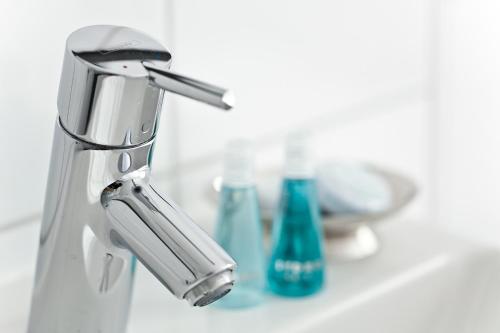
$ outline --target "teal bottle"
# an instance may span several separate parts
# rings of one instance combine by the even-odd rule
[[[324,265],[322,227],[313,166],[310,155],[305,134],[295,133],[288,137],[286,153],[285,176],[282,184],[281,195],[278,209],[273,222],[272,249],[267,273],[269,287],[271,291],[282,296],[297,297],[312,295],[323,288],[325,271]]]
[[[215,303],[218,307],[231,308],[241,308],[254,306],[262,302],[266,283],[265,276],[265,257],[263,247],[263,233],[260,216],[257,193],[253,177],[253,153],[248,142],[241,140],[230,142],[226,148],[223,184],[221,189],[215,238],[218,242],[233,258],[237,264],[235,284],[231,292],[226,296]]]

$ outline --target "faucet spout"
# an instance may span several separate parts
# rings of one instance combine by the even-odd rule
[[[116,246],[128,249],[178,298],[187,300],[193,306],[204,306],[218,299],[230,291],[234,282],[232,273],[235,268],[235,263],[232,258],[179,208],[176,203],[164,195],[160,195],[158,191],[143,178],[115,182],[106,189],[102,198],[102,202],[109,220],[109,231],[111,240]]]

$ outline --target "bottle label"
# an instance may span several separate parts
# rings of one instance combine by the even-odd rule
[[[318,271],[323,270],[323,261],[320,259],[309,261],[298,261],[277,259],[274,264],[274,268],[276,272],[283,274],[285,279],[291,281],[297,281],[301,279],[305,275],[309,275]]]

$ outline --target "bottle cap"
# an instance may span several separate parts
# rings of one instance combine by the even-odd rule
[[[286,139],[285,158],[285,177],[290,178],[310,178],[314,176],[314,166],[312,153],[310,145],[310,136],[308,132],[302,131],[289,132]]]
[[[254,151],[250,141],[243,139],[237,139],[228,142],[225,148],[223,184],[231,186],[246,186],[254,184]]]

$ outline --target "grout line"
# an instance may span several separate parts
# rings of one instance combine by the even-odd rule
[[[361,120],[395,111],[396,107],[423,100],[428,96],[420,92],[422,84],[416,83],[413,85],[409,85],[394,92],[363,100],[356,104],[344,108],[340,108],[329,111],[301,123],[296,126],[307,130],[314,130],[315,133],[321,132],[349,125]],[[167,168],[156,173],[159,177],[171,178],[179,175],[181,168],[183,173],[196,171],[202,166],[217,164],[221,159],[223,154],[222,150],[216,150],[196,158],[191,159],[185,162],[176,164],[175,167]],[[284,129],[271,132],[254,140],[254,146],[260,150],[265,150],[281,142],[282,138],[290,129]]]
[[[428,208],[429,220],[439,223],[439,201],[440,197],[439,180],[440,162],[441,139],[439,134],[440,124],[439,91],[440,75],[439,76],[440,52],[439,48],[441,43],[440,36],[440,24],[442,0],[434,1],[430,0],[429,39],[429,52],[428,56],[430,81],[428,90],[429,98],[429,120],[428,124],[429,128],[428,147],[428,164],[429,171]]]
[[[14,229],[25,226],[37,223],[41,220],[41,213],[37,213],[6,223],[8,224],[0,225],[0,233],[8,232]]]
[[[8,272],[7,272],[1,276],[0,277],[0,287],[3,287],[28,280],[31,284],[31,281],[33,277],[34,271],[34,267],[29,266],[25,266],[21,268],[14,271]]]
[[[163,108],[168,107],[168,134],[167,138],[169,141],[168,148],[169,146],[169,158],[171,166],[170,168],[171,172],[170,177],[176,180],[178,175],[180,174],[180,149],[179,136],[180,138],[179,130],[180,126],[179,107],[176,98],[169,98],[166,104],[164,103]],[[176,25],[175,4],[174,0],[170,0],[165,3],[165,10],[168,19],[164,25],[165,33],[168,37],[170,46],[175,52],[176,40]],[[180,185],[178,181],[174,181],[170,183],[171,187],[171,195],[182,199],[181,194]],[[166,116],[162,109],[164,119]],[[160,171],[159,177],[163,177]]]

